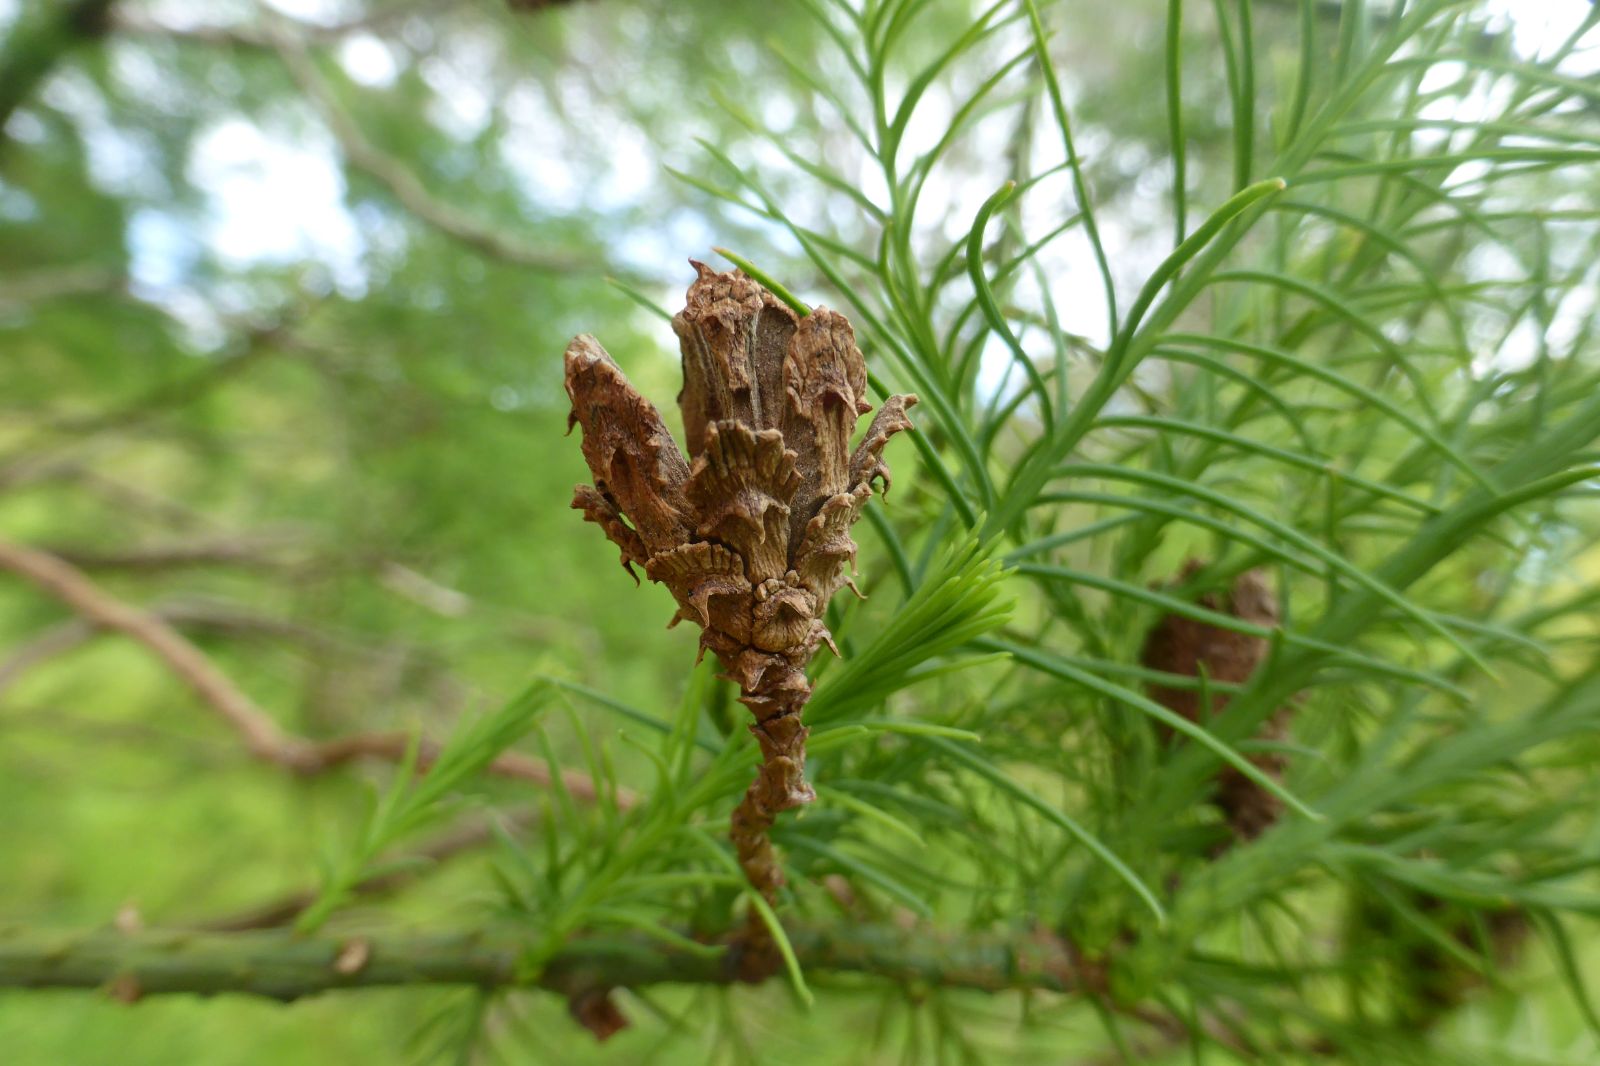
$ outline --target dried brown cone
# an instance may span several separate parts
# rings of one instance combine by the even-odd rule
[[[1420,1034],[1436,1026],[1494,979],[1488,975],[1508,972],[1518,964],[1536,927],[1531,913],[1508,900],[1484,901],[1488,906],[1467,906],[1431,893],[1392,886],[1383,898],[1360,884],[1355,889],[1342,937],[1348,949],[1370,953],[1374,945],[1380,945],[1393,986],[1389,1002],[1396,1022]],[[1403,917],[1396,904],[1402,904],[1431,925],[1434,935],[1420,934],[1415,916]],[[1487,968],[1472,965],[1473,957],[1489,964]],[[1461,951],[1450,949],[1452,941]]]
[[[1397,1005],[1405,1023],[1421,1031],[1432,1027],[1489,982],[1484,972],[1475,969],[1434,941],[1419,939],[1411,932],[1398,974],[1403,989]],[[1468,956],[1479,955],[1492,964],[1494,973],[1508,971],[1517,964],[1534,929],[1528,912],[1513,905],[1480,912],[1475,922],[1468,912],[1436,896],[1417,892],[1409,901],[1464,949]],[[1411,931],[1401,930],[1402,937]]]
[[[593,336],[578,336],[566,350],[566,387],[572,402],[571,423],[583,426],[582,448],[595,484],[577,486],[573,503],[622,550],[622,563],[669,587],[679,607],[671,624],[686,620],[701,626],[700,648],[716,655],[752,713],[764,764],[732,819],[731,837],[745,875],[769,901],[783,882],[768,833],[778,814],[815,798],[804,777],[806,731],[800,716],[811,690],[804,669],[819,646],[833,641],[821,618],[832,595],[845,583],[857,549],[849,533],[879,478],[887,492],[890,477],[881,452],[893,433],[912,427],[906,413],[916,396],[890,396],[853,453],[849,442],[860,415],[867,412],[865,363],[845,316],[820,306],[803,318],[752,278],[693,263],[699,275],[688,291],[686,308],[672,319],[683,355],[682,411],[688,455],[686,460],[653,405],[636,391]]]
[[[1225,629],[1200,621],[1168,613],[1147,634],[1140,660],[1148,669],[1197,678],[1203,665],[1208,680],[1234,684],[1245,684],[1267,656],[1269,645],[1266,638]],[[1281,800],[1232,766],[1225,766],[1218,774],[1214,799],[1237,839],[1254,839],[1276,822],[1281,814]],[[1278,601],[1261,570],[1240,573],[1226,595],[1207,593],[1197,599],[1200,606],[1264,627],[1276,627],[1280,616]],[[1225,694],[1210,693],[1210,707],[1201,708],[1201,693],[1195,689],[1180,689],[1154,684],[1149,687],[1150,698],[1196,724],[1225,710],[1228,700]],[[1258,731],[1258,739],[1280,741],[1287,738],[1291,713],[1288,707],[1279,708]],[[1273,752],[1251,754],[1252,764],[1277,780],[1287,767],[1283,755]],[[1190,560],[1182,572],[1178,582],[1189,580],[1204,567],[1199,560]]]

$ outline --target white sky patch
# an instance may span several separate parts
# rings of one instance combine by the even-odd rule
[[[19,143],[35,144],[41,142],[46,134],[45,126],[33,112],[24,109],[20,109],[14,112],[4,127],[5,138]]]
[[[501,157],[519,181],[528,200],[551,210],[567,211],[579,209],[584,201],[579,175],[566,157],[568,147],[561,120],[549,105],[542,89],[532,84],[523,84],[512,90],[501,104],[508,124],[497,145]]]
[[[1525,369],[1536,361],[1539,356],[1542,336],[1537,322],[1531,317],[1523,317],[1506,335],[1505,339],[1496,352],[1486,359],[1480,355],[1473,360],[1474,369],[1481,375],[1491,371],[1503,374],[1516,372]]]
[[[797,109],[791,100],[784,96],[775,94],[763,97],[760,103],[761,121],[768,130],[781,133],[790,129],[797,118]]]
[[[259,262],[315,261],[328,267],[340,289],[364,285],[363,241],[344,205],[344,179],[327,145],[296,142],[272,136],[243,119],[230,119],[212,126],[194,140],[187,169],[188,179],[209,194],[208,213],[201,230],[206,241],[221,260],[241,268]]]
[[[1014,355],[999,336],[990,333],[983,342],[979,356],[979,367],[975,381],[977,395],[987,402],[991,401],[1004,389],[1010,391],[1026,383],[1017,367]]]
[[[80,70],[65,70],[49,79],[39,96],[46,105],[72,116],[86,151],[90,178],[98,188],[114,197],[159,198],[168,191],[157,167],[158,152],[150,133],[140,129],[125,129],[114,125],[105,100],[96,86]]]
[[[126,240],[130,255],[129,273],[136,288],[152,292],[160,292],[183,284],[200,253],[200,248],[190,227],[184,220],[164,211],[142,207],[133,213],[128,221]]]
[[[119,91],[168,111],[177,111],[185,105],[182,89],[150,52],[136,41],[113,38],[107,45],[112,73],[119,85]]]
[[[1590,0],[1487,0],[1484,9],[1505,19],[1513,35],[1513,44],[1518,52],[1526,56],[1548,56],[1581,25],[1591,6]],[[1561,69],[1567,74],[1588,74],[1600,70],[1596,49],[1600,47],[1600,30],[1592,30]]]
[[[421,68],[424,79],[435,91],[425,108],[427,117],[434,126],[455,140],[470,141],[484,131],[491,117],[491,104],[487,95],[472,82],[435,57],[424,60]]]
[[[424,81],[435,91],[427,107],[428,118],[440,129],[457,140],[470,140],[480,135],[487,126],[493,114],[492,74],[500,58],[499,44],[484,32],[456,33],[442,41],[440,54],[425,58],[419,68]]]
[[[281,13],[300,20],[325,25],[332,25],[344,18],[353,17],[355,13],[351,4],[333,0],[265,0],[266,5]]]
[[[705,218],[696,211],[677,210],[669,213],[660,229],[645,231],[617,244],[615,251],[621,260],[649,275],[675,276],[682,273],[686,257],[692,253],[702,257],[706,250],[718,243],[718,236]],[[660,303],[668,307],[673,297],[671,287],[667,287],[668,296]]]
[[[347,75],[357,83],[370,88],[386,88],[394,83],[400,71],[399,61],[386,43],[370,33],[357,33],[348,36],[340,44],[338,50],[338,60]]]
[[[648,141],[637,128],[618,124],[607,139],[607,174],[597,185],[590,200],[590,206],[602,210],[610,210],[635,205],[655,185],[661,174],[659,163]]]
[[[1583,286],[1577,286],[1567,293],[1555,310],[1548,336],[1549,345],[1556,353],[1569,354],[1570,347],[1578,340],[1584,326],[1600,307],[1600,296],[1597,292],[1597,285],[1591,284]]]
[[[902,169],[935,147],[943,137],[954,117],[954,108],[948,92],[943,86],[932,87],[922,95],[907,124],[899,149],[897,163]]]
[[[31,221],[39,216],[38,204],[26,191],[11,185],[0,179],[0,220],[16,222]]]
[[[363,232],[371,233],[375,252],[390,241],[345,209],[343,177],[332,143],[324,136],[277,137],[240,118],[219,122],[198,137],[192,147],[187,177],[208,199],[206,221],[186,245],[170,232],[177,216],[136,212],[128,233],[137,277],[168,283],[183,275],[197,246],[238,267],[308,260],[326,265],[341,288],[365,284]],[[494,83],[501,50],[492,34],[441,30],[442,52],[421,62],[420,71],[436,95],[427,107],[427,119],[462,141],[480,135],[499,105],[507,125],[496,146],[505,167],[536,212],[606,211],[636,205],[665,185],[670,198],[682,191],[661,172],[655,143],[595,99],[582,76],[560,74],[549,91],[561,94],[566,118],[557,115],[539,84],[528,80],[505,92]],[[994,191],[995,170],[978,162],[1005,150],[1010,116],[980,118],[957,158],[933,171],[918,215],[927,235],[963,236],[979,204]],[[95,93],[75,92],[60,74],[46,87],[45,101],[75,114],[85,135],[97,183],[153,198],[158,190],[133,188],[150,170],[145,147],[110,125]],[[1065,329],[1105,342],[1105,299],[1094,259],[1080,227],[1062,237],[1040,257]],[[1522,54],[1548,54],[1580,23],[1588,0],[1488,0],[1487,9],[1502,16]],[[620,243],[638,264],[680,263],[685,252],[712,244],[708,221],[695,212],[673,212]],[[1169,234],[1152,234],[1102,211],[1102,232],[1123,301],[1167,250]],[[341,40],[335,55],[352,80],[376,90],[393,84],[411,60],[405,49],[366,32]],[[906,132],[902,163],[934,140],[961,98],[937,82],[917,109]],[[1026,232],[1035,239],[1059,223],[1075,201],[1064,177],[1032,190],[1023,203]],[[323,26],[360,14],[347,0],[266,0],[272,9]],[[1486,95],[1444,102],[1438,117],[1469,119],[1493,110],[1496,100]],[[1593,35],[1562,68],[1574,74],[1600,69],[1600,35]],[[155,0],[150,12],[173,23],[193,21],[193,6],[184,0]],[[1107,130],[1083,129],[1077,147],[1085,157],[1114,148]],[[734,66],[758,77],[765,61],[759,50],[733,45]],[[779,127],[793,120],[794,107],[770,94],[761,113]],[[1010,359],[1009,352],[984,350],[983,379],[992,386]],[[610,156],[598,164],[576,139],[591,131],[604,133]],[[149,69],[118,56],[118,76],[133,88],[149,81]],[[858,175],[862,190],[881,203],[888,195],[875,166]],[[1060,140],[1040,136],[1034,166],[1060,161]],[[573,63],[604,60],[584,52],[594,43],[579,35],[568,47]],[[246,17],[250,6],[219,1],[209,12]],[[0,0],[0,23],[20,10],[17,0]],[[414,28],[427,25],[411,19],[405,32],[416,47]],[[827,214],[811,220],[827,226],[834,204],[828,197]],[[1232,121],[1220,100],[1222,122]],[[391,219],[388,232],[404,233]]]

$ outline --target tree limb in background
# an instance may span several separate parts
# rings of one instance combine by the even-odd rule
[[[24,675],[40,665],[80,647],[99,631],[97,626],[80,617],[71,619],[44,632],[18,647],[0,661],[0,694],[13,685]]]
[[[491,258],[541,271],[595,273],[610,270],[591,253],[580,256],[530,245],[507,236],[502,230],[435,198],[405,165],[370,142],[337,100],[307,52],[304,42],[283,31],[273,34],[273,46],[295,82],[317,108],[339,144],[349,165],[369,175],[387,188],[400,204],[422,221],[476,251]]]
[[[9,273],[0,280],[0,312],[11,313],[23,310],[34,304],[80,296],[113,293],[126,293],[128,280],[123,272],[93,265],[74,265],[62,267],[50,267],[24,273]]]
[[[122,632],[152,650],[198,697],[240,735],[251,755],[264,760],[299,766],[309,757],[301,744],[292,739],[196,646],[161,620],[117,600],[102,591],[80,571],[53,555],[0,541],[0,566],[24,577],[97,626]]]
[[[151,616],[176,626],[193,627],[230,634],[274,637],[316,647],[353,643],[353,638],[345,634],[323,630],[284,619],[242,611],[227,604],[198,600],[175,600],[144,608]],[[0,660],[0,695],[24,675],[42,664],[78,648],[104,631],[101,627],[82,617],[75,617],[42,633]]]
[[[271,49],[276,46],[276,36],[251,22],[210,23],[200,22],[181,24],[156,20],[136,11],[118,10],[112,16],[111,27],[115,32],[133,35],[158,36],[233,47]],[[445,6],[444,0],[413,0],[397,2],[374,5],[372,9],[355,18],[331,25],[278,16],[281,21],[289,21],[297,38],[316,43],[331,43],[353,34],[374,32],[411,16],[424,14]]]
[[[319,741],[287,733],[198,647],[160,618],[110,596],[77,568],[47,553],[0,540],[0,567],[15,572],[69,607],[92,625],[128,635],[158,656],[197,697],[241,737],[251,757],[304,774],[318,773],[358,759],[377,759],[398,763],[405,758],[410,738],[404,732],[364,733]],[[552,781],[549,769],[541,762],[513,752],[505,752],[488,765],[488,772],[548,788]],[[598,797],[591,777],[574,771],[561,772],[566,788],[576,797],[592,802]],[[417,768],[425,770],[437,756],[438,745],[431,741],[422,743],[417,756]],[[632,805],[635,797],[621,790],[615,800],[621,808]]]
[[[288,533],[267,533],[223,536],[206,539],[194,539],[113,549],[71,545],[52,545],[43,550],[78,569],[132,571],[165,570],[182,567],[223,565],[273,568],[289,564],[284,555],[299,546],[299,539]]]
[[[112,430],[125,431],[143,424],[165,411],[191,403],[229,381],[272,353],[299,347],[290,329],[308,313],[309,305],[300,304],[264,323],[239,323],[239,346],[228,355],[207,361],[205,366],[176,380],[164,382],[106,410],[85,414],[59,414],[46,410],[28,437],[13,442],[9,452],[22,456],[0,468],[0,489],[49,478],[77,474],[81,469],[94,467],[82,454],[111,446],[106,439]],[[69,438],[65,446],[51,446],[46,443],[61,434]]]

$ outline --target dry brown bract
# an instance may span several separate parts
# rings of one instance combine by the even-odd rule
[[[577,487],[573,503],[621,549],[623,566],[641,565],[650,579],[667,585],[679,605],[673,624],[684,619],[702,626],[701,648],[715,653],[757,720],[752,729],[762,749],[763,767],[734,815],[731,833],[741,865],[753,885],[771,900],[782,880],[767,834],[777,814],[815,798],[803,775],[806,731],[800,715],[811,689],[803,669],[821,643],[833,644],[821,616],[857,552],[849,532],[880,477],[887,492],[890,474],[880,454],[891,435],[912,425],[905,414],[916,396],[890,397],[852,454],[849,441],[860,415],[867,412],[865,364],[847,319],[821,306],[802,318],[757,282],[738,271],[720,274],[694,262],[699,275],[673,325],[681,343],[684,384],[679,397],[690,459],[686,461],[654,406],[631,386],[617,365],[592,336],[578,336],[566,350],[566,386],[594,485]]]
[[[1140,658],[1144,666],[1164,672],[1195,677],[1203,664],[1208,679],[1235,684],[1247,683],[1265,658],[1270,645],[1265,637],[1224,629],[1206,622],[1167,614],[1149,632]],[[1281,812],[1281,801],[1234,767],[1223,767],[1217,778],[1216,801],[1237,838],[1254,839],[1276,822]],[[1279,603],[1261,571],[1251,570],[1238,575],[1225,598],[1209,592],[1198,598],[1199,605],[1269,629],[1279,624]],[[1199,691],[1152,685],[1149,693],[1154,700],[1196,724],[1225,710],[1228,698],[1215,696],[1202,716]],[[1281,740],[1287,736],[1290,712],[1281,707],[1262,728],[1260,739]],[[1283,755],[1265,751],[1251,756],[1252,763],[1278,778],[1286,767]],[[1203,563],[1192,559],[1180,574],[1180,582],[1188,580],[1201,570]]]

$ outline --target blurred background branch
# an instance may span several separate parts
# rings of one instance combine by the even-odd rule
[[[157,614],[139,610],[106,594],[78,569],[56,555],[0,541],[0,567],[26,579],[76,612],[89,625],[118,632],[138,642],[163,661],[175,676],[238,735],[251,757],[302,774],[320,773],[358,759],[404,760],[414,741],[405,733],[362,733],[314,741],[288,733],[195,645]],[[548,788],[552,780],[550,770],[541,762],[506,752],[489,763],[488,772]],[[3,668],[12,672],[37,660],[41,654],[57,653],[73,642],[59,630],[15,654]],[[565,771],[563,790],[590,803],[597,799],[593,781],[588,775]],[[437,756],[438,746],[423,740],[417,754],[417,768],[425,772]],[[619,791],[615,801],[624,808],[635,802],[629,793]]]
[[[358,168],[387,188],[399,203],[425,223],[483,255],[515,265],[542,271],[606,273],[609,269],[598,248],[575,254],[542,247],[511,236],[432,196],[402,162],[377,148],[365,137],[316,68],[304,42],[292,34],[274,29],[269,34],[272,45],[299,88],[316,106],[334,134],[349,165]]]

